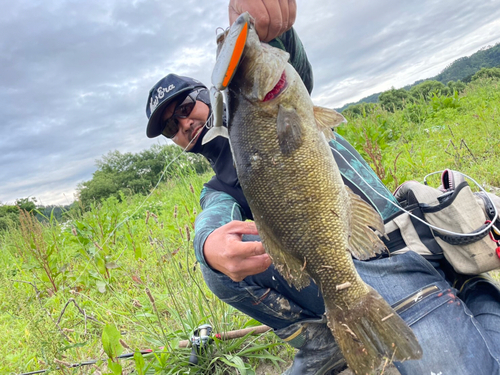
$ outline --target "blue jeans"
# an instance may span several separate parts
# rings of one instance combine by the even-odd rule
[[[401,374],[482,375],[500,374],[500,292],[490,284],[478,282],[472,283],[457,297],[457,290],[453,289],[440,270],[416,253],[410,251],[404,254],[368,261],[354,261],[357,270],[364,281],[376,289],[412,328],[423,350],[423,358],[417,361],[413,360],[395,364]],[[320,291],[314,283],[301,291],[289,286],[272,264],[265,272],[245,278],[242,282],[234,282],[225,275],[202,266],[203,275],[208,286],[220,299],[264,324],[268,325],[274,329],[280,329],[302,320],[321,318],[325,310]],[[459,299],[463,295],[464,300]]]

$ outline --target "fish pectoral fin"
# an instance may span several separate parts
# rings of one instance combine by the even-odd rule
[[[354,257],[363,260],[368,259],[383,252],[386,248],[384,244],[375,232],[370,228],[374,228],[382,234],[385,234],[384,224],[379,214],[367,203],[352,191],[349,187],[345,186],[347,192],[350,199],[350,209],[352,213],[350,222],[349,245],[349,249]]]
[[[277,120],[277,133],[280,149],[283,154],[288,154],[300,147],[303,141],[302,132],[302,126],[300,117],[294,108],[288,108],[282,105],[279,105]]]
[[[325,107],[314,106],[313,109],[314,115],[318,129],[323,132],[328,139],[336,139],[332,129],[338,126],[342,123],[346,123],[347,121],[343,115],[332,109],[324,108]]]
[[[311,280],[310,276],[305,269],[305,265],[301,263],[298,259],[288,254],[282,250],[280,246],[271,236],[267,234],[265,229],[261,228],[258,228],[258,232],[261,237],[264,247],[271,258],[275,267],[283,277],[287,281],[289,285],[295,287],[298,291],[306,287],[310,284]]]

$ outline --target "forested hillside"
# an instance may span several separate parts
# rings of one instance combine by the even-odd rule
[[[451,81],[462,81],[466,83],[470,82],[474,74],[475,74],[483,68],[500,67],[500,42],[494,46],[485,47],[470,56],[457,59],[436,76],[419,80],[410,85],[405,86],[402,89],[408,90],[426,81],[437,81],[446,85]],[[384,93],[375,93],[356,102],[346,104],[336,110],[342,111],[353,105],[364,103],[377,103],[381,94]]]
[[[430,80],[435,80],[446,84],[450,81],[455,81],[460,80],[468,82],[473,75],[482,68],[491,68],[500,66],[500,43],[492,47],[487,47],[482,49],[468,57],[463,57],[455,61],[443,70],[441,73],[434,77],[430,78]]]

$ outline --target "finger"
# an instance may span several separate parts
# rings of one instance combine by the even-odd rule
[[[272,261],[268,254],[263,254],[263,255],[252,257],[247,259],[243,264],[243,268],[247,270],[245,277],[249,275],[253,275],[264,272],[267,268],[271,265]]]
[[[264,16],[268,17],[267,16],[267,12],[265,2],[270,1],[268,0],[254,0],[250,1],[244,0],[230,0],[228,10],[229,8],[229,21],[231,26],[239,16],[247,11],[253,18],[260,18]],[[270,0],[275,2],[277,0]]]
[[[238,269],[233,272],[228,272],[228,276],[234,281],[238,282],[243,280],[246,276],[255,275],[263,272],[272,264],[271,258],[266,254],[255,256],[255,257],[248,258],[244,261],[240,263]]]
[[[234,220],[229,223],[225,225],[228,234],[236,234],[241,235],[245,234],[258,235],[257,226],[256,228],[255,222],[249,221],[244,221],[246,222]]]
[[[280,2],[280,6],[282,21],[280,32],[279,36],[280,35],[285,32],[288,28],[289,22],[289,0],[279,0]]]
[[[255,27],[261,41],[268,42],[281,34],[282,27],[283,23],[283,19],[280,4],[280,0],[266,0],[268,1],[263,1],[264,5],[265,12],[261,11],[258,17],[254,15],[255,21]]]
[[[235,1],[230,1],[228,9],[229,20],[229,24],[232,25],[238,17],[240,14],[236,7],[236,4],[233,2]]]
[[[262,242],[254,241],[250,241],[252,242],[239,242],[235,247],[236,250],[239,258],[243,260],[252,257],[261,255],[266,253],[263,245]]]
[[[297,5],[295,0],[288,0],[287,3],[287,27],[285,31],[289,29],[294,25],[296,18],[297,9]]]

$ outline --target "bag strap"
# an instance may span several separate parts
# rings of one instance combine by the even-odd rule
[[[439,232],[435,230],[434,233],[435,235],[451,245],[468,245],[478,241],[487,236],[489,232],[483,230],[489,226],[489,221],[477,229],[469,233],[470,234],[479,233],[475,236],[466,236],[468,237],[461,236],[457,236],[448,234],[444,234]]]
[[[495,208],[493,203],[490,198],[489,198],[485,192],[477,192],[473,194],[478,197],[483,201],[485,210],[490,220],[494,220],[493,219],[495,215]]]

